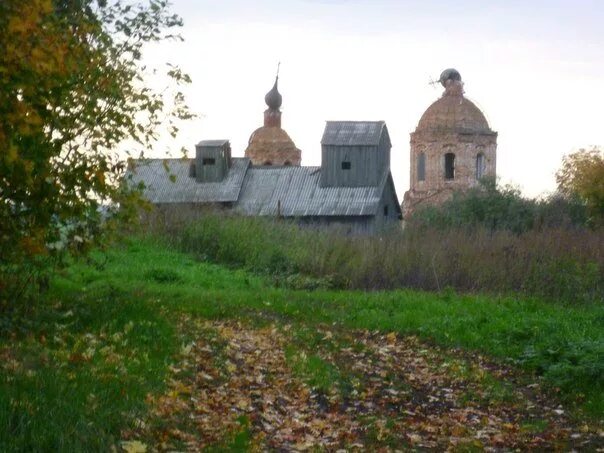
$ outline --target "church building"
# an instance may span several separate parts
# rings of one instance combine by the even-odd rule
[[[464,96],[463,84],[460,73],[454,69],[447,69],[441,75],[439,81],[445,89],[442,97],[429,106],[420,119],[416,129],[410,136],[410,189],[405,193],[403,205],[404,217],[408,218],[414,211],[426,205],[440,204],[451,197],[454,191],[462,191],[477,185],[479,180],[484,177],[496,178],[496,164],[497,132],[492,131],[483,113],[474,103]]]

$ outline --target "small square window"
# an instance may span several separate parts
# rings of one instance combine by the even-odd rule
[[[215,158],[203,158],[202,161],[202,165],[215,165]]]
[[[344,170],[350,170],[351,168],[351,162],[349,161],[343,161],[341,164],[341,168]]]

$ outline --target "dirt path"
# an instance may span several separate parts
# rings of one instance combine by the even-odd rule
[[[150,399],[152,410],[147,420],[141,420],[138,429],[124,434],[126,449],[143,444],[153,450],[183,450],[194,451],[213,446],[217,449],[290,450],[370,450],[387,451],[421,449],[464,451],[485,450],[496,451],[513,449],[564,450],[573,448],[604,451],[604,435],[595,426],[574,426],[563,408],[547,401],[536,384],[520,383],[511,371],[492,365],[479,356],[469,358],[423,344],[414,337],[400,338],[393,334],[383,335],[360,331],[344,332],[287,325],[256,327],[235,322],[212,322],[198,321],[195,341],[183,346],[179,366],[174,368],[169,392],[159,398]]]

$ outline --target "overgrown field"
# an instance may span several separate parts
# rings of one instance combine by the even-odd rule
[[[381,237],[350,237],[337,231],[330,233],[302,230],[285,221],[251,218],[232,217],[209,213],[193,225],[182,227],[173,219],[159,226],[159,231],[167,232],[174,245],[201,258],[274,276],[278,279],[288,279],[289,285],[345,289],[373,290],[407,288],[441,291],[450,288],[463,292],[476,292],[494,294],[521,294],[555,302],[582,303],[604,303],[604,230],[558,227],[526,231],[518,234],[505,230],[490,230],[483,228],[456,228],[436,229],[413,227]],[[315,278],[313,282],[307,280],[308,275]]]
[[[53,280],[46,301],[2,318],[0,344],[0,441],[1,451],[75,451],[105,449],[114,444],[136,449],[137,442],[178,449],[209,446],[216,448],[266,446],[272,436],[280,435],[284,445],[303,446],[320,437],[335,446],[380,447],[397,446],[446,448],[451,441],[463,449],[492,445],[541,448],[600,445],[604,407],[604,308],[601,304],[563,305],[524,298],[460,295],[449,289],[434,293],[411,290],[372,292],[321,289],[321,280],[292,276],[280,278],[281,287],[275,287],[273,279],[200,261],[155,238],[130,239],[106,252],[95,253],[89,262],[74,263]],[[266,370],[252,368],[254,349],[275,355],[264,357]],[[268,389],[283,385],[283,399],[267,402]],[[283,424],[295,410],[304,415],[298,427]],[[331,426],[348,426],[353,437],[326,431]],[[242,393],[250,376],[259,390],[255,393]],[[291,398],[301,398],[305,406],[296,406]],[[291,289],[315,285],[317,290]],[[265,414],[267,420],[254,418],[257,413]],[[346,263],[342,255],[333,263]],[[224,422],[211,424],[212,416]],[[366,415],[353,418],[350,411]],[[274,262],[288,262],[277,255]]]

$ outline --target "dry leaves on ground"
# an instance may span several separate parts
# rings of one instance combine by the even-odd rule
[[[184,344],[167,393],[159,397],[148,397],[151,409],[148,419],[139,421],[137,428],[123,433],[126,440],[141,440],[152,450],[182,450],[195,451],[208,447],[226,448],[237,446],[251,450],[368,450],[389,451],[414,449],[503,451],[516,448],[542,450],[577,448],[604,451],[604,434],[595,426],[575,426],[561,407],[553,403],[539,391],[539,385],[519,382],[512,371],[492,364],[479,356],[468,358],[459,353],[444,351],[421,342],[417,338],[360,331],[345,332],[278,324],[256,327],[233,321],[189,321],[197,324],[198,335],[193,343]]]

